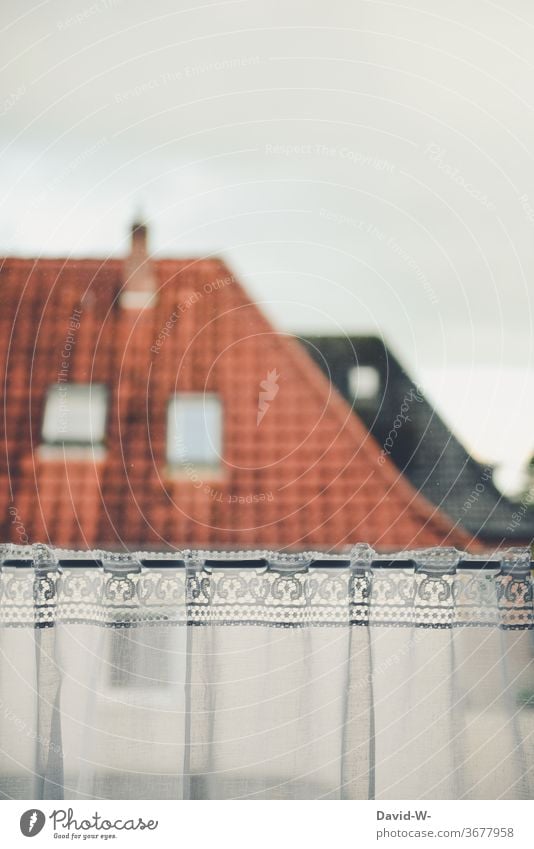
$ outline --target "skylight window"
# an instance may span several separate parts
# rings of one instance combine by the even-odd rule
[[[372,366],[354,366],[349,369],[348,378],[349,390],[353,398],[357,401],[370,401],[376,398],[380,385],[380,376],[378,370]]]
[[[188,464],[196,466],[212,467],[220,465],[222,448],[222,407],[219,397],[213,394],[197,393],[178,393],[172,397],[168,405],[167,428],[167,462],[173,466],[184,466]]]
[[[102,384],[87,384],[64,383],[52,385],[47,391],[42,428],[42,440],[46,445],[83,446],[103,445],[105,437],[107,406],[107,390]]]

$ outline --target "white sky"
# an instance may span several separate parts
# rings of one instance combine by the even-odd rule
[[[279,328],[304,332],[381,332],[476,457],[503,464],[503,479],[513,481],[514,471],[534,449],[531,292],[534,275],[534,9],[527,0],[378,2],[298,0],[235,0],[203,3],[129,0],[66,0],[34,3],[3,0],[0,13],[0,254],[95,255],[123,253],[131,215],[141,209],[151,224],[152,247],[162,255],[222,253]]]

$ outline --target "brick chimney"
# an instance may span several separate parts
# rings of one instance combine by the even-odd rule
[[[124,283],[120,300],[121,307],[132,309],[140,309],[154,305],[157,286],[153,264],[148,254],[147,248],[148,230],[144,223],[136,221],[131,226],[131,247],[129,256],[124,260]]]

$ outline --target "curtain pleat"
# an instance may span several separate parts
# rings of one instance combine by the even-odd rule
[[[414,567],[373,566],[373,553],[363,546],[353,552],[348,566],[313,565],[313,557],[265,554],[266,567],[244,552],[206,562],[203,553],[185,555],[185,568],[170,562],[151,566],[139,555],[95,554],[95,566],[63,566],[55,552],[36,552],[36,567],[27,566],[33,549],[25,549],[22,566],[14,565],[17,552],[12,546],[0,573],[0,794],[2,798],[129,799],[532,799],[534,743],[534,664],[532,583],[524,552],[509,555],[493,569],[461,569],[451,552],[411,552]]]
[[[51,627],[44,629],[38,629],[34,632],[36,657],[36,674],[35,691],[37,703],[36,718],[37,725],[34,788],[34,797],[38,799],[62,799],[64,795],[64,782],[61,710],[60,703],[63,674],[61,661],[58,655],[58,629]]]
[[[361,627],[351,627],[348,632],[346,663],[347,671],[344,695],[345,700],[341,731],[341,776],[339,797],[343,799],[375,799],[375,764],[376,750],[370,629]]]

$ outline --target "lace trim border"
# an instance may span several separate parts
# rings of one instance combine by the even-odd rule
[[[495,626],[513,630],[534,628],[533,583],[530,575],[466,573],[446,574],[426,574],[407,569],[373,570],[323,570],[311,568],[305,572],[284,574],[253,569],[188,570],[151,568],[137,573],[114,573],[99,569],[51,571],[16,570],[0,572],[0,627],[49,627],[59,623],[87,623],[111,627],[147,624],[210,625],[265,625],[277,627],[376,625],[445,628],[464,626]]]

